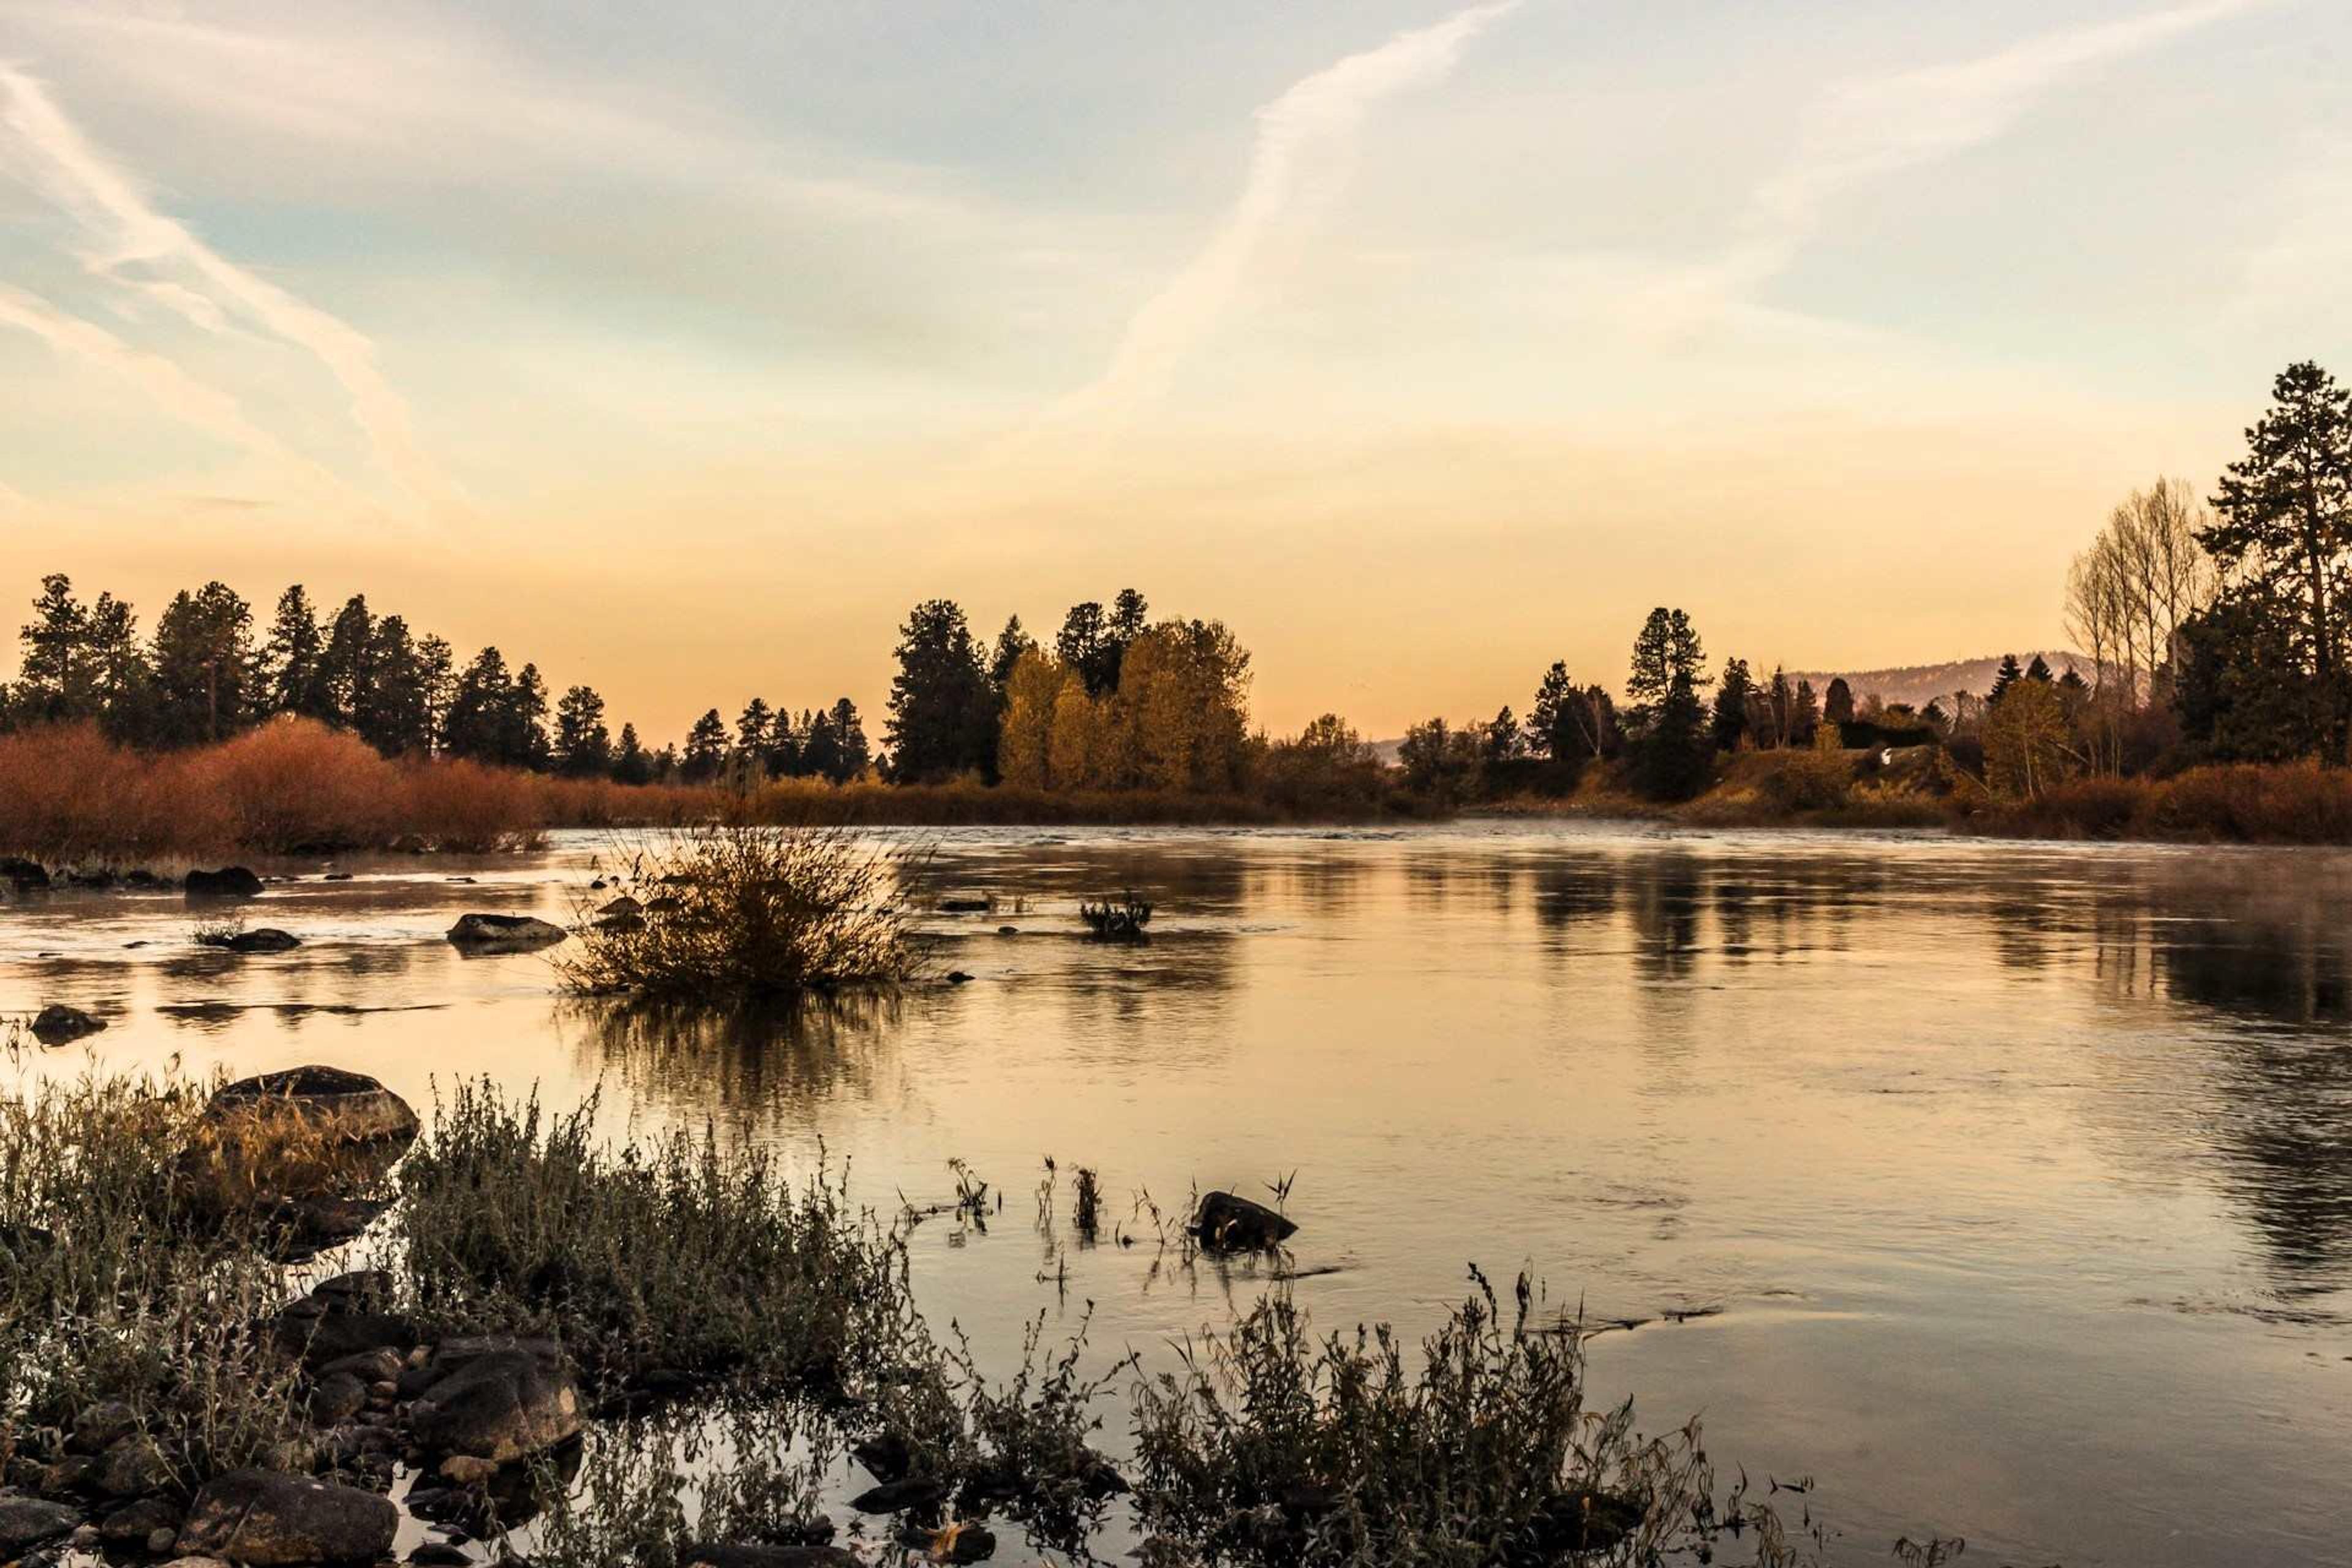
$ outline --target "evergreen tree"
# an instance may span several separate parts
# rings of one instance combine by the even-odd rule
[[[547,687],[534,663],[525,663],[508,691],[499,723],[499,760],[511,766],[543,772],[550,764],[551,748],[548,730],[550,706]]]
[[[654,769],[653,758],[643,747],[633,723],[624,723],[613,764],[613,776],[621,784],[641,786],[650,782]]]
[[[1842,676],[1832,679],[1827,690],[1823,707],[1822,716],[1831,722],[1842,725],[1853,722],[1854,718],[1854,700],[1850,686]]]
[[[52,573],[42,579],[42,593],[34,602],[34,619],[22,627],[19,637],[24,649],[19,677],[13,689],[13,706],[21,722],[65,721],[95,716],[95,670],[89,656],[89,611],[73,594],[68,575]]]
[[[1510,708],[1507,704],[1484,729],[1482,738],[1484,760],[1490,763],[1508,762],[1525,755],[1526,742],[1519,724]]]
[[[2283,653],[2308,688],[2308,698],[2274,708],[2269,717],[2287,723],[2305,714],[2304,732],[2270,738],[2263,749],[2275,755],[2314,751],[2331,762],[2345,762],[2352,705],[2346,668],[2347,592],[2352,592],[2352,395],[2315,363],[2293,363],[2274,380],[2271,410],[2246,434],[2248,455],[2229,467],[2212,503],[2218,520],[2198,536],[2232,585],[2223,598],[2234,611],[2209,625],[2249,633],[2249,658],[2270,664]],[[2241,725],[2253,710],[2241,710]]]
[[[689,783],[707,784],[716,778],[725,763],[728,746],[728,729],[715,708],[697,720],[689,731],[683,754],[678,763],[679,774]]]
[[[564,774],[576,777],[593,776],[610,771],[614,766],[613,742],[605,721],[605,702],[594,689],[583,684],[568,688],[557,708],[554,763]],[[633,731],[626,736],[631,744],[635,743]]]
[[[1712,730],[1714,742],[1718,750],[1736,751],[1748,726],[1750,700],[1755,693],[1747,661],[1735,658],[1727,660],[1717,684],[1715,700]]]
[[[2036,652],[2024,672],[2025,679],[2049,684],[2053,679],[2053,673],[2041,654]]]
[[[1797,684],[1790,738],[1796,744],[1811,744],[1822,719],[1821,706],[1809,681],[1801,679]]]
[[[312,706],[319,677],[319,664],[324,643],[315,611],[302,584],[289,585],[278,601],[270,630],[263,644],[263,701],[268,711],[323,718]]]
[[[150,741],[154,726],[153,682],[144,650],[140,646],[131,605],[102,591],[90,608],[88,623],[87,658],[94,673],[93,687],[101,727],[111,739],[122,743],[143,744]]]
[[[315,689],[309,707],[302,710],[332,724],[356,729],[360,714],[373,704],[370,665],[375,636],[375,622],[363,595],[354,595],[337,612],[316,665]]]
[[[899,668],[892,685],[886,731],[891,747],[891,774],[898,782],[931,782],[971,771],[992,775],[996,746],[996,708],[980,653],[960,606],[943,598],[918,605],[901,628],[897,655]]]
[[[436,634],[428,634],[415,643],[418,695],[424,710],[425,749],[429,749],[446,731],[447,717],[455,702],[457,682],[454,671],[454,653],[448,642]]]
[[[1998,702],[2017,681],[2024,678],[2024,672],[2012,653],[2004,656],[1988,697],[1988,705]]]
[[[803,776],[835,780],[840,772],[842,760],[841,739],[835,727],[830,710],[814,713],[803,735],[800,763]]]
[[[192,595],[184,589],[174,596],[156,623],[152,658],[155,693],[155,740],[167,746],[217,742],[236,732],[245,722],[258,693],[250,605],[217,580]]]
[[[776,718],[763,699],[754,696],[738,716],[734,752],[740,763],[761,773],[768,772],[767,761],[772,742],[772,730]]]
[[[772,723],[770,749],[767,763],[769,773],[773,776],[793,777],[802,776],[803,743],[809,726],[809,716],[804,712],[797,722],[788,710],[779,710]]]
[[[1635,757],[1635,780],[1645,794],[1661,800],[1685,800],[1697,794],[1706,783],[1713,749],[1706,716],[1689,674],[1678,668],[1674,671]]]
[[[414,641],[404,617],[389,614],[375,622],[363,661],[368,674],[352,719],[358,733],[384,756],[427,755],[431,752],[435,731],[430,672],[421,647]]]
[[[449,755],[487,763],[503,761],[508,735],[507,718],[512,707],[511,694],[512,681],[499,648],[487,646],[456,680],[441,723],[442,747]]]
[[[844,697],[837,700],[831,711],[832,728],[836,754],[834,779],[836,784],[845,784],[863,774],[871,763],[871,752],[859,712],[850,699]]]
[[[1013,668],[1024,654],[1037,649],[1036,642],[1024,631],[1018,615],[1009,617],[994,644],[990,661],[989,680],[1002,710]]]
[[[1654,720],[1676,672],[1685,674],[1695,688],[1704,678],[1703,649],[1685,611],[1661,606],[1652,611],[1636,640],[1627,688],[1629,718],[1637,728],[1645,728]]]

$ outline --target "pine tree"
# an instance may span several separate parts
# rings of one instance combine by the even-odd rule
[[[455,682],[441,725],[443,749],[450,755],[487,763],[502,761],[508,735],[505,721],[511,707],[511,679],[500,651],[494,647],[485,647]]]
[[[715,780],[724,764],[728,745],[728,730],[715,707],[697,720],[689,731],[684,752],[678,764],[680,773],[688,783],[704,784]]]
[[[546,684],[534,664],[527,662],[517,674],[499,718],[499,760],[511,766],[543,772],[549,765],[551,749],[547,726],[550,706]]]
[[[387,615],[375,622],[364,659],[368,676],[352,720],[361,737],[386,756],[430,754],[434,737],[433,698],[428,663],[402,616]]]
[[[1854,718],[1854,700],[1850,686],[1842,676],[1832,679],[1827,689],[1822,713],[1823,718],[1835,724],[1843,725],[1853,722]]]
[[[994,643],[990,661],[989,680],[1001,710],[1004,703],[1013,668],[1024,654],[1037,649],[1036,642],[1024,631],[1018,615],[1009,617]]]
[[[2053,673],[2041,653],[2035,653],[2024,672],[2025,679],[2049,684],[2053,679]]]
[[[1735,751],[1748,727],[1749,705],[1755,691],[1747,661],[1735,658],[1727,660],[1718,681],[1715,699],[1712,728],[1714,743],[1718,750]]]
[[[2310,687],[2309,700],[2279,711],[2282,719],[2299,707],[2313,717],[2307,732],[2277,739],[2287,749],[2315,751],[2332,762],[2346,761],[2352,695],[2345,668],[2348,593],[2352,593],[2352,395],[2314,362],[2291,364],[2273,383],[2272,409],[2246,434],[2248,455],[2229,467],[2212,502],[2218,520],[2198,536],[2233,584],[2226,600],[2253,618],[2280,621],[2284,642],[2266,626],[2256,630],[2254,641],[2264,648],[2286,647]]]
[[[1988,697],[1988,704],[1997,703],[2017,681],[2024,678],[2024,673],[2014,655],[2009,654],[2004,656]]]
[[[739,763],[765,773],[774,716],[763,699],[754,696],[738,716],[735,738],[735,754]]]
[[[268,711],[323,717],[312,709],[324,642],[313,606],[302,584],[289,585],[278,601],[270,630],[263,644],[263,700]]]
[[[654,769],[653,758],[644,749],[633,723],[624,723],[613,764],[613,775],[618,783],[633,785],[642,785],[650,782]]]
[[[566,690],[557,708],[554,763],[567,775],[578,777],[593,776],[611,771],[614,762],[612,739],[604,720],[605,703],[593,688],[576,684]],[[634,744],[634,731],[627,736]]]
[[[34,602],[34,618],[19,631],[24,650],[19,678],[13,689],[13,704],[22,722],[64,721],[92,717],[94,670],[88,657],[89,611],[73,594],[68,575],[52,573],[42,579],[42,594]]]
[[[314,691],[304,711],[332,724],[357,729],[360,714],[373,704],[370,665],[375,633],[375,622],[363,595],[355,595],[337,612],[317,661]]]
[[[215,580],[193,595],[184,590],[174,596],[156,623],[152,658],[156,696],[155,738],[164,745],[182,745],[217,742],[236,732],[245,722],[257,692],[250,605],[226,585]]]
[[[831,711],[832,726],[836,752],[834,779],[836,784],[846,783],[863,774],[871,763],[871,752],[859,712],[850,699],[844,697],[837,700]]]
[[[978,649],[961,608],[947,599],[919,604],[901,628],[897,655],[899,669],[892,683],[886,732],[891,748],[890,771],[898,782],[932,782],[971,772],[992,774],[996,750],[996,706]]]

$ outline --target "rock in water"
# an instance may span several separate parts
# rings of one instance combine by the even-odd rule
[[[184,884],[184,896],[190,900],[242,900],[260,897],[263,891],[263,883],[257,875],[247,868],[232,866],[215,870],[193,869],[188,872]]]
[[[843,1549],[823,1544],[772,1545],[762,1544],[695,1544],[682,1548],[677,1554],[678,1568],[860,1568],[861,1560]]]
[[[41,1009],[33,1021],[31,1030],[37,1041],[46,1046],[62,1045],[105,1029],[108,1026],[104,1021],[77,1008],[58,1004],[52,1004]]]
[[[248,1120],[263,1122],[299,1122],[333,1142],[357,1143],[413,1140],[421,1123],[406,1102],[369,1076],[313,1064],[235,1081],[219,1091],[206,1110],[206,1121],[218,1123]]]
[[[1270,1249],[1297,1231],[1297,1226],[1281,1215],[1255,1202],[1220,1191],[1209,1193],[1201,1200],[1193,1232],[1203,1247],[1212,1250],[1249,1251]]]
[[[51,886],[51,879],[43,866],[28,858],[12,856],[0,858],[0,881],[5,881],[18,892],[46,889]]]
[[[394,1537],[399,1513],[390,1500],[353,1488],[257,1469],[245,1469],[216,1477],[199,1490],[176,1542],[180,1552],[218,1557],[259,1568],[290,1564],[373,1564],[386,1556]]]
[[[473,912],[463,915],[446,933],[449,942],[471,952],[520,952],[563,942],[566,935],[562,929],[548,921],[529,916]]]
[[[475,1357],[427,1387],[411,1409],[415,1436],[430,1451],[475,1457],[500,1465],[514,1463],[562,1443],[579,1433],[583,1426],[583,1404],[576,1383],[558,1360],[524,1350],[498,1350]]]
[[[285,931],[274,928],[261,928],[247,931],[236,931],[216,936],[198,936],[201,944],[220,947],[237,953],[273,952],[291,950],[301,945],[299,939]]]

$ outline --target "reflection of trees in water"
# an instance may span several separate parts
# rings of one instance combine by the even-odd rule
[[[2211,1152],[2221,1185],[2240,1202],[2269,1259],[2273,1289],[2296,1299],[2352,1289],[2352,1046],[2340,1030],[2352,1017],[2352,907],[2334,878],[2267,855],[2202,871],[2173,861],[2146,865],[2089,890],[2055,921],[2037,904],[2034,929],[2044,944],[2086,939],[2095,952],[2094,984],[2102,998],[2135,1008],[2166,1002],[2204,1013],[2213,1024],[2183,1063],[2202,1069],[2210,1100],[2191,1104],[2179,1135]],[[2137,1016],[2117,1027],[2145,1028]]]
[[[812,1103],[845,1093],[869,1099],[877,1093],[877,1063],[895,1039],[905,999],[890,992],[863,992],[719,1007],[596,1000],[566,1003],[558,1010],[559,1027],[577,1030],[577,1051],[588,1078],[619,1081],[637,1102],[691,1113],[761,1111]]]
[[[1140,944],[1083,939],[1074,941],[1054,977],[1074,1037],[1086,1041],[1089,1055],[1107,1061],[1160,1059],[1168,1043],[1155,1026],[1169,1021],[1162,1012],[1171,996],[1181,996],[1181,1005],[1171,1011],[1185,1029],[1223,1042],[1228,1036],[1223,1025],[1234,987],[1238,937],[1224,931],[1182,931],[1155,934]]]

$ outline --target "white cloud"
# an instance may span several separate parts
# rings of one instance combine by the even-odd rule
[[[45,86],[19,68],[0,64],[0,125],[37,187],[78,222],[97,247],[81,258],[92,273],[148,294],[209,332],[225,331],[233,316],[309,353],[328,369],[351,398],[352,413],[384,471],[415,499],[440,506],[455,500],[454,489],[415,444],[407,405],[380,372],[372,342],[349,324],[227,259],[176,220],[154,209],[131,176],[101,155],[58,106]],[[176,269],[178,278],[148,279],[146,269]]]
[[[1273,230],[1318,178],[1328,182],[1344,173],[1347,156],[1366,117],[1385,100],[1444,78],[1472,38],[1517,7],[1519,0],[1496,0],[1462,11],[1440,23],[1400,33],[1376,48],[1352,55],[1297,82],[1256,112],[1257,135],[1242,194],[1210,242],[1133,315],[1108,365],[1098,378],[1055,410],[1057,418],[1080,417],[1125,407],[1161,391],[1184,356],[1224,315]]]

